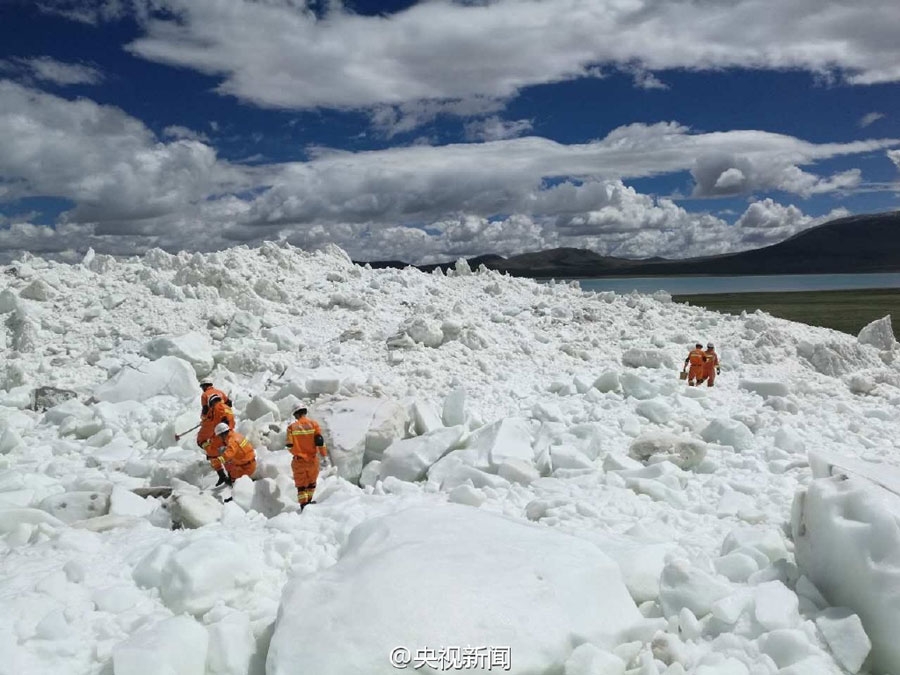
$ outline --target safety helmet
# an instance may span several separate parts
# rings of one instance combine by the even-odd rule
[[[308,411],[307,410],[306,406],[302,404],[297,404],[293,409],[291,414],[295,416],[299,414],[304,414]]]
[[[707,348],[710,349],[714,349],[714,344],[710,342],[710,343],[707,344]]]
[[[222,397],[218,394],[214,394],[208,398],[208,405],[211,406],[217,402],[218,402],[222,401]]]
[[[210,386],[214,385],[212,379],[207,377],[200,380],[199,385],[201,387]]]
[[[215,426],[214,431],[216,435],[220,435],[226,433],[230,431],[229,425],[225,422],[221,422]]]

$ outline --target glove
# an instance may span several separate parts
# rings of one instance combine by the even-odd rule
[[[217,483],[216,482],[216,487],[226,484],[230,486],[233,483],[228,475],[223,469],[219,469],[217,472],[219,479]]]
[[[720,368],[718,367],[717,366],[716,371],[717,375],[720,374]]]

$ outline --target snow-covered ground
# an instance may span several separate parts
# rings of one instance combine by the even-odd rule
[[[900,507],[898,503],[900,354],[886,320],[870,327],[858,338],[756,314],[728,317],[654,296],[583,293],[573,284],[541,284],[460,266],[451,274],[357,268],[339,248],[313,253],[266,244],[205,255],[153,253],[127,261],[90,253],[82,264],[68,266],[29,257],[1,270],[0,291],[0,674],[95,673],[106,675],[291,673],[500,672],[528,674],[809,675],[850,672],[900,672],[895,636],[900,625]],[[210,493],[216,479],[188,433],[199,413],[198,377],[207,375],[231,394],[240,429],[258,448],[257,480],[241,479],[225,505]],[[299,514],[282,435],[294,402],[308,402],[341,472],[320,479],[316,504]],[[690,347],[697,340],[718,346],[723,369],[715,388],[688,388],[676,375]]]

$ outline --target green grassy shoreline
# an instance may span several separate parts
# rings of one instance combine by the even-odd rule
[[[774,316],[817,326],[830,328],[854,335],[869,322],[889,314],[896,316],[900,315],[900,289],[872,289],[867,290],[812,291],[798,292],[767,292],[685,295],[674,295],[673,300],[721,312],[738,314],[742,311],[752,312],[760,309]]]

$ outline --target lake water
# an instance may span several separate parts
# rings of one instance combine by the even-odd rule
[[[874,273],[870,274],[821,274],[799,275],[743,276],[719,277],[707,276],[657,277],[615,277],[592,279],[577,279],[584,291],[614,291],[618,293],[628,293],[635,290],[646,293],[664,290],[673,295],[755,292],[807,291],[900,288],[900,273]]]

